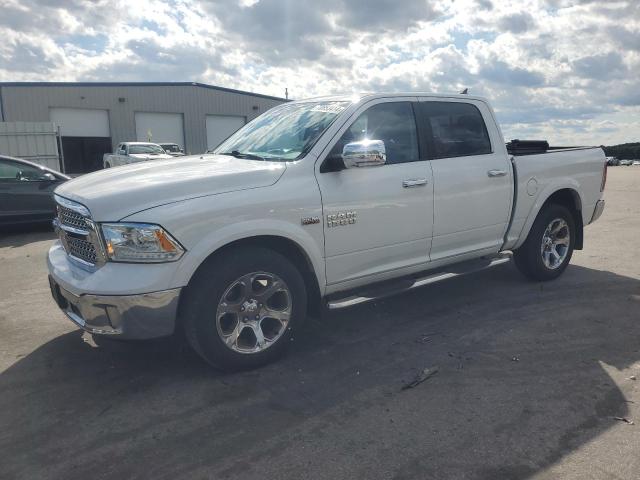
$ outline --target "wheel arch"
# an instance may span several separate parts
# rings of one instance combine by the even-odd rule
[[[514,250],[520,247],[525,241],[529,234],[535,220],[543,209],[550,204],[558,204],[564,206],[570,210],[573,215],[576,229],[576,237],[574,249],[580,251],[583,247],[583,204],[581,195],[575,185],[567,185],[563,186],[556,186],[548,189],[539,196],[523,229],[520,238],[514,248]]]
[[[307,295],[308,312],[315,313],[320,312],[322,294],[319,279],[310,256],[302,246],[296,241],[284,236],[273,234],[258,234],[231,240],[218,247],[203,259],[191,275],[185,288],[189,289],[189,284],[196,274],[207,265],[233,250],[254,247],[267,248],[284,256],[294,264],[304,279]]]
[[[574,247],[575,250],[581,250],[583,247],[583,228],[582,201],[580,195],[575,189],[569,188],[564,188],[556,191],[547,198],[541,209],[550,204],[559,204],[569,209],[573,215],[576,229],[576,237]]]

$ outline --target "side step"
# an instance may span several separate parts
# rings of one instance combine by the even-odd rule
[[[326,303],[328,310],[335,310],[350,307],[371,301],[407,292],[414,289],[445,280],[473,273],[509,262],[512,258],[512,252],[502,252],[495,257],[478,259],[451,265],[445,268],[421,277],[408,277],[397,280],[383,282],[373,286],[366,287],[346,297],[338,298],[331,296]]]

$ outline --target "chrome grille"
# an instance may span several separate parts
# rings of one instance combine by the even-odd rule
[[[61,224],[73,227],[79,229],[83,230],[87,230],[88,226],[84,218],[81,214],[63,206],[58,205],[58,218]]]
[[[68,246],[68,254],[69,254],[81,260],[95,265],[97,258],[95,246],[90,241],[67,234],[66,242]]]
[[[60,240],[71,259],[79,260],[80,266],[88,266],[92,267],[101,262],[104,258],[99,247],[100,242],[88,209],[82,205],[59,196],[55,194],[55,198],[57,205],[57,229]]]

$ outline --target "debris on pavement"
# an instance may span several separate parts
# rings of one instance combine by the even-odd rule
[[[416,343],[419,343],[424,344],[430,342],[437,333],[431,332],[427,333],[420,334],[420,338],[416,339]]]
[[[634,425],[634,424],[633,420],[628,419],[625,417],[619,417],[615,416],[617,417],[613,417],[614,419],[625,423],[630,425]]]
[[[457,354],[453,352],[448,352],[448,356],[454,358],[458,360],[457,369],[461,371],[464,367],[464,365],[463,361],[470,361],[472,357],[466,357],[462,354]]]
[[[520,361],[520,360],[519,356],[513,356],[511,359],[511,361],[516,362]]]
[[[631,376],[627,378],[630,380],[636,381],[634,380],[636,380],[636,376],[634,375]]]
[[[430,378],[434,375],[438,373],[439,369],[437,366],[429,368],[429,367],[425,368],[418,374],[414,380],[402,386],[401,390],[405,390],[416,387],[416,386]]]
[[[428,335],[421,335],[421,337],[415,340],[417,344],[418,343],[424,344],[430,342],[432,339],[432,337]]]

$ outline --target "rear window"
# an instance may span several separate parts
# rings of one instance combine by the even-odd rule
[[[151,144],[134,144],[129,146],[129,154],[163,154],[166,152],[159,145]]]
[[[477,107],[471,104],[454,102],[424,102],[422,108],[431,132],[431,158],[440,158],[488,154],[492,151],[489,137],[483,117]]]

